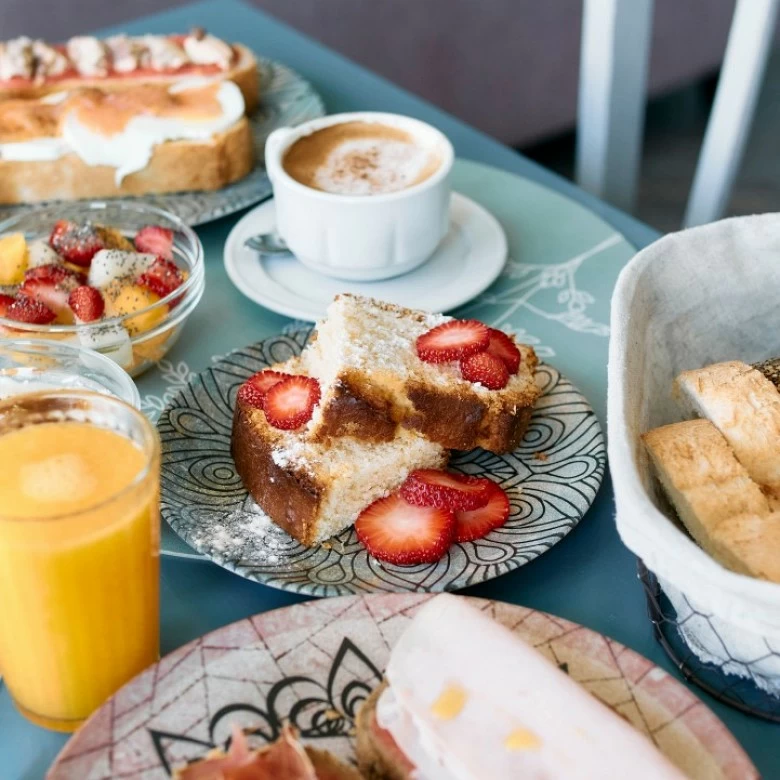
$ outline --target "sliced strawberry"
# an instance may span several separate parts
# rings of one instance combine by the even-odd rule
[[[303,376],[292,376],[273,385],[266,393],[262,401],[262,408],[270,425],[283,430],[292,430],[298,428],[310,419],[314,408],[320,400],[321,393],[319,384],[316,379]]]
[[[67,308],[70,291],[64,283],[70,278],[66,275],[60,283],[45,277],[28,279],[20,286],[19,293],[31,299],[41,303],[54,312],[58,313]]]
[[[485,478],[484,482],[488,483],[487,488],[488,499],[486,505],[473,510],[463,510],[455,512],[455,541],[460,542],[472,541],[482,537],[491,531],[503,525],[509,517],[510,507],[508,496],[500,486]]]
[[[162,298],[173,292],[182,284],[184,280],[180,270],[172,261],[159,256],[150,267],[138,278],[137,283],[142,286],[150,290]]]
[[[7,318],[20,322],[35,324],[50,324],[56,317],[56,313],[40,302],[27,297],[23,295],[18,295],[8,307],[6,314]]]
[[[370,504],[361,514],[355,524],[356,534],[372,556],[380,560],[399,565],[411,565],[436,562],[446,553],[453,540],[454,530],[454,514],[452,510],[436,507],[424,507],[414,506],[406,502],[398,492]]]
[[[257,408],[262,408],[262,401],[268,391],[274,386],[280,382],[291,377],[292,375],[270,370],[265,370],[255,374],[247,380],[239,389],[238,396],[238,400],[245,405]]]
[[[141,229],[135,236],[134,243],[137,250],[144,253],[151,253],[170,261],[173,259],[173,231],[164,227],[152,225],[148,225]]]
[[[461,359],[485,350],[488,346],[490,338],[488,328],[482,323],[475,320],[451,320],[428,331],[417,339],[416,345],[417,353],[421,360],[431,363],[438,363]]]
[[[469,381],[479,383],[491,390],[497,390],[506,386],[509,380],[509,372],[505,363],[499,358],[486,352],[467,357],[459,362],[463,378]]]
[[[4,294],[0,294],[0,317],[5,317],[8,309],[10,305],[15,301],[14,297]]]
[[[44,280],[55,283],[59,283],[71,278],[75,280],[80,284],[86,284],[86,275],[72,271],[59,264],[48,264],[29,269],[25,273],[25,280],[37,279]]]
[[[513,340],[507,334],[502,331],[493,328],[489,329],[490,338],[487,353],[499,358],[503,361],[507,368],[509,374],[516,374],[519,368],[521,360],[521,354]]]
[[[81,285],[72,291],[68,299],[68,303],[75,316],[82,322],[90,322],[98,320],[102,317],[105,310],[105,304],[102,294],[96,288],[85,285]]]
[[[94,226],[88,223],[82,225],[66,220],[59,220],[55,225],[49,239],[50,246],[67,262],[83,267],[89,267],[92,258],[104,245]]]
[[[419,469],[411,472],[401,487],[400,494],[408,503],[420,506],[435,506],[454,510],[473,509],[484,505],[488,498],[485,480],[435,469]]]

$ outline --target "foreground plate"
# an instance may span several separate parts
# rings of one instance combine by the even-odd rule
[[[450,209],[450,226],[447,234],[430,258],[421,266],[400,276],[384,280],[368,282],[344,281],[312,270],[292,257],[264,258],[244,245],[247,238],[276,231],[275,201],[267,201],[244,216],[232,230],[225,244],[224,263],[229,278],[244,295],[268,309],[294,318],[312,321],[322,318],[335,295],[346,292],[375,298],[410,308],[439,312],[451,310],[473,299],[491,285],[501,273],[507,261],[507,238],[497,218],[473,200],[459,193],[452,193]]]
[[[261,99],[259,107],[249,119],[255,142],[256,165],[254,170],[241,180],[216,191],[141,196],[138,200],[172,212],[192,227],[236,212],[270,196],[272,189],[263,164],[265,140],[272,131],[279,127],[295,125],[325,115],[324,103],[311,85],[295,72],[278,63],[258,57]],[[0,207],[0,221],[23,209],[29,209],[29,205]]]
[[[531,561],[557,543],[578,523],[595,497],[605,470],[605,444],[598,420],[584,396],[553,368],[543,364],[537,373],[544,390],[523,443],[514,453],[500,456],[481,450],[458,454],[450,464],[458,471],[491,478],[508,492],[513,510],[506,525],[475,542],[453,545],[447,555],[435,564],[406,567],[384,564],[369,556],[350,527],[325,545],[307,549],[269,521],[244,489],[229,452],[235,395],[241,383],[253,373],[300,353],[310,333],[309,329],[274,337],[231,353],[191,380],[168,404],[158,423],[163,445],[161,509],[163,517],[186,542],[218,564],[245,577],[281,589],[314,596],[331,596],[381,591],[441,591],[462,588],[500,576]]]
[[[233,723],[259,730],[250,740],[257,746],[278,736],[283,721],[290,720],[301,732],[303,739],[346,760],[354,760],[354,719],[361,702],[380,681],[391,649],[417,609],[429,596],[404,594],[309,602],[262,614],[231,625],[185,645],[137,677],[104,705],[67,744],[51,771],[49,780],[82,780],[87,777],[141,777],[153,780],[168,778],[173,767],[201,757],[216,745],[224,746]],[[696,780],[751,780],[759,775],[727,728],[686,688],[648,660],[612,640],[561,618],[506,603],[469,599],[474,604],[529,642],[598,698],[646,734],[685,773]]]

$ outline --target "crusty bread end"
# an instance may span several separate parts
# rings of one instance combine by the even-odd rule
[[[383,683],[374,690],[359,709],[356,720],[357,737],[356,742],[356,751],[359,770],[366,780],[409,780],[410,774],[408,768],[399,762],[394,750],[383,744],[377,739],[374,724],[375,713],[378,699],[387,684]]]

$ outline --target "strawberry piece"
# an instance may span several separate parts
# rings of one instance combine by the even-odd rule
[[[521,361],[521,354],[513,340],[505,333],[500,330],[489,328],[490,339],[486,352],[502,360],[506,366],[509,374],[513,375],[518,372]]]
[[[459,362],[463,378],[469,381],[479,383],[491,390],[498,390],[506,386],[509,380],[509,372],[505,363],[499,358],[486,352],[467,357]]]
[[[164,298],[178,288],[184,280],[180,270],[172,261],[159,256],[150,267],[137,279],[137,283],[153,292],[160,297]]]
[[[41,303],[56,314],[68,307],[69,290],[64,283],[70,276],[64,276],[61,282],[54,281],[46,277],[26,279],[19,289],[19,293],[28,298]]]
[[[89,223],[82,225],[66,220],[59,220],[55,225],[50,236],[49,244],[65,261],[81,267],[89,267],[93,256],[104,247],[103,242],[94,227]]]
[[[292,375],[287,374],[270,370],[264,370],[255,374],[251,377],[239,388],[238,399],[242,404],[257,408],[262,408],[262,402],[264,397],[271,388],[280,382],[292,377]]]
[[[371,503],[361,514],[354,525],[357,535],[372,556],[380,560],[399,565],[411,565],[436,562],[446,553],[454,537],[454,511],[445,508],[413,506],[405,501],[398,492]]]
[[[487,503],[483,506],[473,510],[461,510],[455,512],[455,542],[467,542],[483,537],[491,531],[503,525],[509,517],[510,507],[508,496],[502,488],[490,480],[484,479],[487,484],[486,488],[488,497]]]
[[[140,252],[154,254],[166,260],[172,261],[173,257],[173,231],[164,227],[152,225],[148,225],[141,229],[136,235],[134,241],[136,249]]]
[[[47,264],[29,269],[25,272],[25,280],[29,280],[33,279],[44,280],[57,284],[62,282],[67,279],[73,279],[80,284],[86,284],[86,275],[72,271],[59,264]]]
[[[14,303],[14,297],[4,294],[0,294],[0,317],[5,317],[8,309],[10,305]]]
[[[270,425],[283,430],[293,430],[301,426],[311,418],[313,410],[319,401],[321,396],[320,386],[316,379],[303,376],[292,376],[273,385],[266,393],[262,400],[262,408]]]
[[[33,324],[50,324],[56,317],[56,313],[39,301],[29,298],[24,295],[18,295],[8,307],[6,313],[6,317],[15,321]]]
[[[68,303],[74,314],[80,322],[90,322],[98,320],[102,317],[105,310],[105,305],[103,297],[99,290],[93,287],[86,285],[81,285],[72,291],[68,299]]]
[[[431,506],[457,510],[475,509],[486,504],[488,497],[485,480],[434,469],[419,469],[411,472],[401,487],[400,494],[408,503],[419,506]]]
[[[431,363],[438,363],[456,360],[484,351],[488,346],[490,338],[489,329],[482,323],[475,320],[451,320],[428,331],[417,339],[416,346],[417,354],[421,360]]]

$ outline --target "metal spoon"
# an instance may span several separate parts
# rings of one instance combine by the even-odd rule
[[[244,245],[248,248],[269,257],[275,257],[292,256],[291,252],[288,248],[285,241],[278,234],[271,232],[250,237],[245,240]]]

